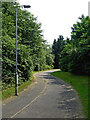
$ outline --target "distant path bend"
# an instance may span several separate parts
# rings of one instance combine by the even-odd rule
[[[47,71],[36,73],[35,74],[36,80],[37,78],[37,83],[32,87],[25,92],[14,100],[10,102],[3,106],[3,118],[84,118],[83,114],[82,113],[82,107],[76,92],[72,87],[62,80],[55,77],[49,74],[52,72],[58,70],[50,70],[52,71]]]

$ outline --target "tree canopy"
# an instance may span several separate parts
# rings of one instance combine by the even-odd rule
[[[68,38],[65,40],[62,39],[61,42],[58,38],[57,42],[55,39],[54,41],[52,49],[53,53],[55,56],[55,64],[58,64],[54,66],[56,66],[60,68],[60,69],[64,71],[68,71],[73,73],[84,74],[88,74],[89,76],[90,72],[90,18],[87,16],[82,15],[82,16],[78,18],[79,20],[80,21],[76,22],[77,23],[72,25],[74,26],[70,28],[72,29],[71,36],[71,40]]]
[[[43,38],[43,34],[41,28],[41,23],[39,23],[37,18],[31,13],[25,10],[23,10],[19,7],[19,3],[15,2],[16,3],[3,2],[2,5],[2,60],[3,58],[2,65],[2,77],[3,83],[8,84],[14,83],[15,81],[15,77],[16,55],[16,48],[15,44],[16,40],[16,30],[15,32],[16,26],[16,12],[15,5],[17,8],[17,47],[17,54],[18,64],[17,62],[19,78],[19,83],[21,83],[30,79],[33,70],[42,70],[49,69],[53,68],[53,55],[50,47],[47,46],[49,46]]]

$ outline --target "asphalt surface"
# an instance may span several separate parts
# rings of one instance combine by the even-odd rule
[[[31,86],[24,92],[17,97],[13,99],[7,103],[3,102],[2,113],[2,117],[5,118],[84,118],[83,114],[82,113],[82,107],[79,99],[76,92],[72,87],[62,80],[57,78],[50,75],[50,72],[54,72],[52,71],[46,71],[44,72],[37,73],[35,74],[36,78],[36,82]]]

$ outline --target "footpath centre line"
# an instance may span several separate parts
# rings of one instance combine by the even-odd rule
[[[18,114],[28,107],[38,98],[43,94],[46,88],[47,84],[48,83],[44,83],[45,85],[43,90],[39,93],[37,97],[36,97],[28,104],[20,110],[15,114],[9,118],[13,118]]]

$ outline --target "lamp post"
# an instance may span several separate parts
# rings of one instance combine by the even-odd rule
[[[19,7],[30,8],[32,6],[28,5],[22,5],[20,6],[16,6],[16,69],[15,82],[15,94],[17,97],[18,93],[18,78],[17,65],[17,7]]]

